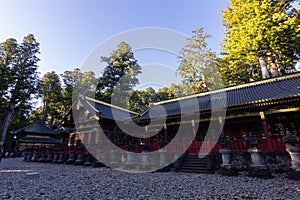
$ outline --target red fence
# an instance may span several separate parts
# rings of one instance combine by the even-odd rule
[[[189,145],[189,143],[187,143],[169,144],[167,147],[167,151],[173,153],[186,151],[189,154],[207,154],[217,152],[220,150],[220,146],[213,141],[207,141],[201,142],[195,141]],[[263,152],[285,152],[285,144],[277,138],[270,138],[268,139],[264,139],[263,143],[259,144],[258,145],[258,149],[259,149]],[[232,140],[232,143],[228,145],[229,149],[233,152],[246,152],[249,148],[249,146],[245,143],[243,139],[235,139],[237,140]],[[150,145],[150,151],[155,151],[159,149],[158,145],[154,144]]]
[[[219,145],[215,143],[217,141],[206,141],[198,142],[200,141],[195,141],[191,143],[185,142],[173,143],[169,144],[166,146],[167,152],[174,153],[181,152],[185,152],[188,154],[208,154],[212,153],[217,152],[221,149]],[[276,138],[271,138],[267,139],[264,139],[263,143],[259,144],[258,145],[258,149],[259,149],[263,152],[284,152],[286,147],[285,146],[284,142],[281,141]],[[245,143],[243,139],[233,139],[231,144],[228,145],[228,148],[233,152],[246,152],[249,148],[249,146]],[[160,149],[160,146],[157,144],[150,144],[148,149],[151,153]],[[142,152],[142,146],[138,144],[133,145],[133,152],[138,153]],[[127,152],[128,148],[124,145],[119,147]],[[110,152],[110,151],[109,147],[105,148],[105,152]]]
[[[263,152],[285,152],[285,144],[277,138],[270,138],[268,139],[264,139],[263,143],[259,144],[258,145],[258,149],[259,149]],[[216,143],[213,147],[210,141],[207,141],[203,142],[194,142],[190,147],[187,152],[187,153],[192,154],[198,153],[201,146],[201,148],[202,148],[200,153],[209,153],[218,152],[219,148],[221,147],[217,144]],[[249,148],[249,146],[245,143],[243,139],[238,139],[236,140],[232,140],[232,143],[228,145],[228,148],[233,152],[246,152]]]

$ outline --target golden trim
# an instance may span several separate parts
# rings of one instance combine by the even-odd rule
[[[259,112],[259,113],[262,120],[265,120],[265,115],[263,111]]]

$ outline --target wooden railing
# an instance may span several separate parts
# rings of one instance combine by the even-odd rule
[[[220,146],[213,141],[193,141],[191,144],[186,142],[173,143],[166,145],[167,152],[172,153],[185,152],[188,154],[209,154],[217,152],[220,150]],[[258,144],[258,148],[263,152],[285,152],[285,144],[277,138],[273,137],[273,138],[264,139],[263,143]],[[240,138],[241,139],[232,139],[228,147],[232,152],[246,152],[249,148],[244,139]],[[148,150],[151,152],[158,151],[161,147],[157,144],[150,144]],[[133,152],[137,153],[141,153],[143,149],[140,144],[135,144],[133,147]],[[121,145],[120,150],[128,151],[127,145]],[[109,153],[111,149],[109,147],[105,147],[104,150],[107,153]]]

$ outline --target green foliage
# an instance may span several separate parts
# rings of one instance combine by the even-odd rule
[[[81,73],[80,73],[75,85],[73,92],[73,97],[79,95],[77,94],[82,94],[86,96],[94,97],[98,80],[95,76],[94,72],[90,71],[85,72]]]
[[[36,109],[32,112],[29,118],[29,122],[40,121],[50,126],[54,126],[58,122],[69,112],[72,106],[72,100],[77,99],[78,95],[84,95],[94,97],[92,96],[95,92],[95,87],[98,80],[95,76],[93,72],[81,72],[79,68],[75,68],[75,69],[71,71],[67,70],[59,77],[54,71],[46,73],[41,80],[39,84],[39,96],[42,100],[43,106]],[[60,83],[62,78],[63,85]]]
[[[216,75],[218,74],[218,64],[219,60],[216,56],[208,47],[206,41],[211,36],[203,32],[203,27],[192,32],[194,35],[190,38],[188,38],[188,42],[185,46],[181,51],[178,57],[178,62],[179,60],[180,65],[177,70],[184,80],[180,88],[189,87],[192,89],[185,92],[186,94],[190,94],[202,92],[220,87],[220,84],[216,84],[218,83]]]
[[[228,85],[243,83],[269,77],[269,71],[273,77],[295,71],[295,63],[299,60],[300,46],[300,34],[299,9],[292,9],[292,0],[283,1],[275,0],[231,0],[229,5],[223,12],[223,22],[226,29],[225,33],[226,35],[223,42],[223,49],[225,53],[224,61],[220,67],[220,69],[226,80],[229,80]]]
[[[55,122],[61,118],[62,114],[62,89],[60,79],[58,75],[53,71],[51,72],[47,72],[43,77],[40,82],[39,87],[39,93],[42,98],[43,106],[43,111],[42,122],[45,124],[52,126]]]
[[[159,89],[157,93],[159,95],[160,99],[160,101],[167,100],[168,100],[185,96],[192,94],[196,93],[195,92],[188,84],[184,83],[179,83],[181,84],[171,84],[170,87],[167,88],[167,87]]]
[[[163,101],[176,98],[178,97],[178,93],[173,89],[172,88],[177,86],[174,84],[173,83],[170,87],[166,87],[158,89],[157,93],[158,99],[158,101]]]
[[[157,92],[151,87],[149,87],[144,90],[139,91],[135,90],[132,94],[129,101],[129,109],[140,113],[144,111],[151,106],[152,103],[168,100],[180,97],[185,96],[192,93],[192,91],[189,87],[189,86],[185,84],[181,84],[177,85],[172,83],[170,87],[164,87],[157,90]]]
[[[0,84],[0,106],[1,112],[0,121],[2,125],[1,128],[1,141],[4,141],[5,135],[13,120],[21,113],[27,113],[31,110],[32,106],[31,98],[37,91],[38,80],[37,63],[40,59],[36,56],[39,52],[39,43],[37,43],[33,35],[29,34],[30,35],[25,36],[22,43],[19,45],[15,39],[9,39],[4,42],[0,44],[0,77],[1,75]]]
[[[154,96],[155,98],[155,90],[151,88],[147,88],[147,89],[143,91],[144,90],[136,90],[132,92],[129,101],[129,109],[136,112],[142,112],[148,108],[150,102],[152,101],[147,97]],[[144,92],[147,90],[148,90],[148,93]],[[150,92],[151,90],[151,94]]]
[[[72,103],[72,97],[74,88],[76,81],[80,75],[80,73],[81,73],[79,68],[76,68],[72,71],[67,70],[62,74],[60,75],[64,84],[63,86],[62,99],[64,114],[64,115],[71,109]]]
[[[76,98],[77,100],[78,95],[83,95],[91,97],[94,97],[98,80],[95,76],[94,72],[91,71],[83,72],[78,68],[76,68],[72,71],[65,71],[61,76],[64,83],[63,92],[63,104],[65,112],[69,110],[71,108],[72,104],[72,97],[74,101]]]
[[[41,122],[43,119],[42,120],[43,116],[43,107],[41,107],[43,106],[39,107],[33,110],[30,114],[28,118],[28,120],[27,118],[29,124],[32,123],[37,122],[35,121]]]
[[[137,77],[140,72],[141,74],[141,68],[134,56],[133,52],[130,46],[126,42],[121,42],[118,46],[116,50],[112,51],[110,57],[102,57],[100,61],[107,63],[107,65],[104,70],[102,76],[99,80],[97,87],[97,91],[96,98],[105,102],[111,103],[119,106],[127,108],[126,102],[129,102],[129,98],[131,93],[134,86],[139,83]]]
[[[130,97],[129,104],[129,109],[133,111],[140,112],[142,112],[146,110],[151,104],[152,103],[160,101],[159,95],[156,92],[152,87],[149,87],[144,90],[139,91],[137,90],[133,91]]]

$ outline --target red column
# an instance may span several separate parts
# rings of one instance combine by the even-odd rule
[[[267,146],[268,150],[273,151],[272,145],[271,142],[270,134],[269,134],[266,121],[265,116],[263,111],[261,111],[260,114],[262,124],[264,132],[265,136],[266,134],[266,138]]]

